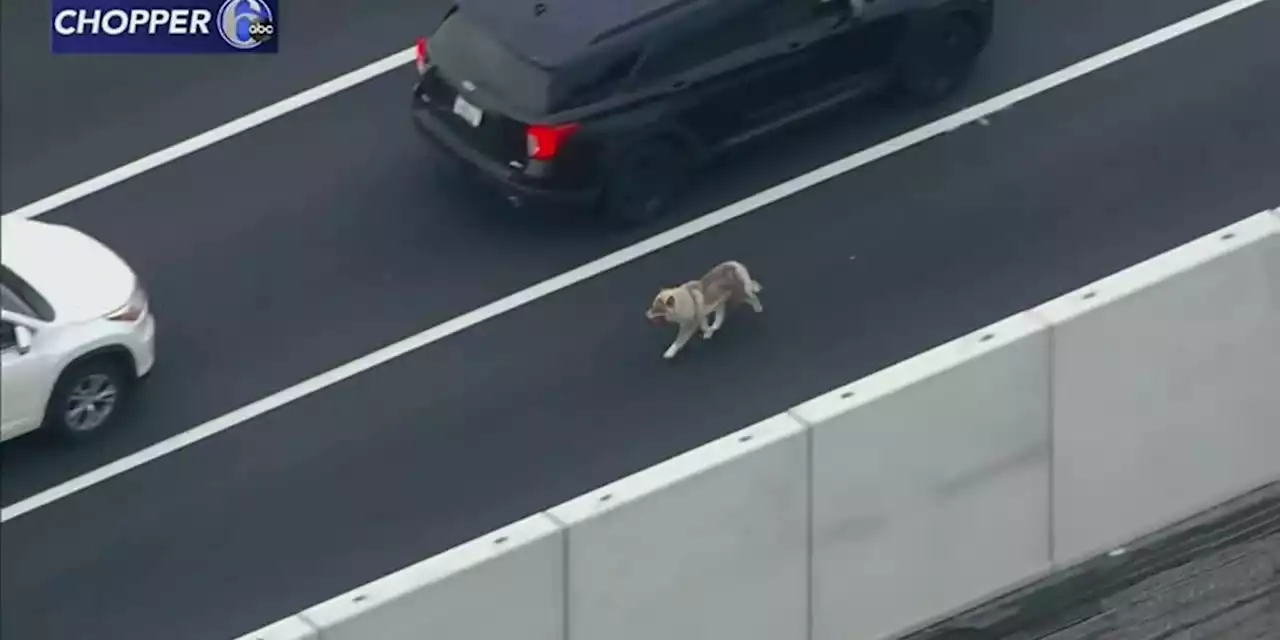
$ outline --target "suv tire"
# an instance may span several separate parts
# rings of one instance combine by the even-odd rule
[[[922,104],[932,104],[942,100],[959,88],[973,68],[982,47],[982,37],[978,29],[963,13],[953,12],[923,16],[913,22],[904,38],[897,59],[896,86],[910,101]]]
[[[74,441],[88,438],[114,423],[120,414],[130,390],[130,380],[119,363],[113,358],[100,356],[74,363],[65,370],[55,386],[46,409],[45,426],[58,437]]]
[[[691,166],[687,148],[668,137],[661,137],[635,145],[625,145],[626,151],[618,153],[609,164],[600,204],[601,214],[610,221],[629,226],[640,225],[654,221],[663,216],[684,185]]]

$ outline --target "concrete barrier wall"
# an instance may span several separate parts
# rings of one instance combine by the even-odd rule
[[[319,629],[308,621],[296,615],[278,621],[268,626],[241,637],[239,640],[319,640]]]
[[[1263,213],[1043,305],[1034,311],[1053,324],[1055,561],[1072,563],[1185,517],[1265,482],[1280,469],[1280,297],[1275,297],[1280,251],[1275,218]]]
[[[781,414],[549,510],[550,514],[568,528],[568,615],[571,640],[630,640],[731,638],[735,640],[806,640],[808,633],[808,445],[805,425]]]
[[[563,640],[565,636],[565,545],[563,528],[548,515],[540,513],[303,611],[299,617],[320,630],[319,640],[362,640],[519,638],[523,640]]]
[[[932,350],[797,407],[791,412],[813,428],[813,640],[884,637],[941,611],[963,606],[1049,567],[1049,333],[1045,325],[1024,313]]]
[[[1280,216],[1280,211],[1261,214],[845,386],[752,426],[248,634],[240,640],[475,640],[487,637],[538,640],[708,640],[883,640],[911,631],[1050,572],[1164,527],[1227,498],[1280,478]]]

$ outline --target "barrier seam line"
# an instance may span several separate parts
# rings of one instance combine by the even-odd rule
[[[1056,566],[1056,449],[1056,405],[1055,369],[1056,353],[1056,337],[1057,327],[1046,318],[1040,317],[1046,326],[1048,359],[1047,364],[1047,424],[1048,428],[1047,501],[1048,508],[1047,519],[1047,536],[1048,558],[1050,567]]]
[[[806,513],[806,556],[805,561],[806,583],[806,598],[805,639],[815,640],[814,621],[814,564],[815,560],[814,525],[814,467],[815,436],[813,426],[802,420],[796,420],[804,426],[805,449]]]
[[[314,631],[316,638],[322,638],[324,635],[323,626],[316,621],[311,619],[306,613],[305,609],[294,614],[295,616]]]
[[[571,552],[570,537],[572,533],[571,527],[566,526],[564,535],[561,540],[562,550],[562,589],[564,596],[562,600],[562,614],[563,634],[564,640],[572,640],[574,627],[571,617],[571,599],[572,595],[571,584]]]
[[[570,545],[569,538],[572,529],[570,525],[555,516],[549,511],[543,511],[542,514],[551,520],[564,532],[560,537],[561,555],[560,563],[561,567],[561,584],[562,598],[561,602],[562,622],[562,640],[571,640],[572,634],[570,616]]]

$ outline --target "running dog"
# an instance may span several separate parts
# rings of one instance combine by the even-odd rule
[[[763,307],[757,295],[763,288],[760,283],[752,279],[746,267],[740,262],[731,260],[716,265],[700,279],[687,282],[681,285],[660,290],[653,300],[645,316],[653,323],[667,322],[678,325],[679,331],[674,341],[662,356],[666,359],[672,359],[700,329],[703,340],[708,340],[722,327],[729,304],[748,304],[756,313],[763,312]]]

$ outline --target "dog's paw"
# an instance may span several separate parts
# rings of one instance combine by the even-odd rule
[[[703,340],[710,340],[714,334],[714,331],[708,330],[702,332],[702,336]]]
[[[668,350],[670,351],[664,352],[663,357],[664,359],[669,360],[673,358],[676,354],[675,352]]]

